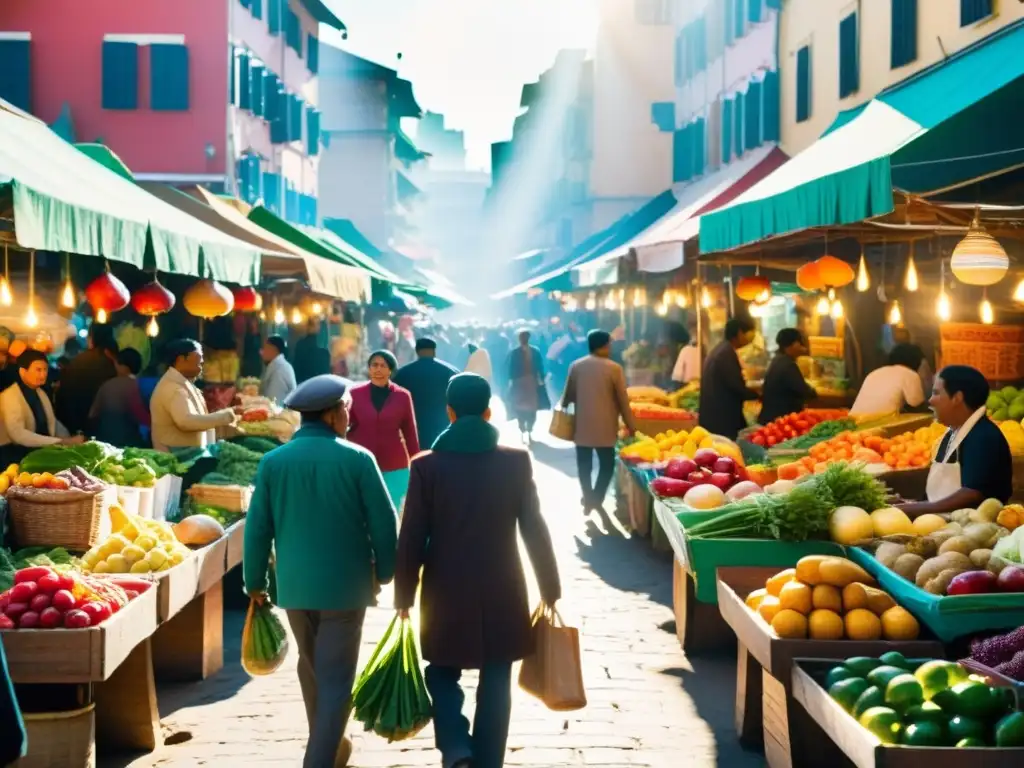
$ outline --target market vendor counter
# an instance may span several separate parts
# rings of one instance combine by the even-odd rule
[[[80,629],[16,630],[3,632],[3,641],[13,682],[24,712],[29,736],[29,755],[18,763],[19,768],[86,768],[95,765],[97,743],[102,750],[155,750],[162,742],[157,705],[157,680],[201,680],[223,667],[223,577],[240,560],[245,521],[244,517],[215,542],[196,550],[186,561],[154,578],[155,584],[99,626]]]

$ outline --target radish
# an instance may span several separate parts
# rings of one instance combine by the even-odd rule
[[[36,628],[39,626],[40,614],[34,611],[26,611],[20,616],[18,624],[19,628],[27,629],[32,628]]]
[[[82,610],[75,609],[68,612],[64,618],[64,626],[69,629],[75,629],[86,628],[90,626],[91,622],[90,616]]]
[[[58,610],[62,612],[68,611],[74,608],[76,603],[76,599],[70,591],[65,590],[61,590],[53,594],[51,601],[51,605]]]
[[[39,590],[46,593],[51,594],[62,588],[61,585],[61,579],[57,574],[52,573],[41,576],[37,582]]]
[[[14,581],[15,585],[27,582],[36,582],[45,575],[55,573],[51,568],[38,566],[21,569],[15,573]]]
[[[6,615],[0,614],[0,630],[13,629],[16,627],[15,623],[10,617]]]
[[[28,604],[21,602],[11,602],[7,607],[5,613],[8,617],[15,621],[19,619],[29,608]]]
[[[49,607],[51,603],[50,595],[42,593],[39,593],[34,596],[30,602],[30,610],[39,613]]]
[[[39,623],[40,627],[49,629],[59,627],[63,621],[63,616],[61,612],[51,606],[41,612],[39,619]]]
[[[38,591],[38,586],[36,582],[31,581],[16,583],[11,590],[11,602],[29,603]]]

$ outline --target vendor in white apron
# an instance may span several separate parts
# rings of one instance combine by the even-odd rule
[[[974,368],[966,366],[946,366],[936,378],[930,403],[938,421],[949,428],[937,447],[929,473],[926,488],[927,501],[905,503],[899,507],[912,519],[924,514],[944,514],[967,508],[975,508],[987,498],[995,498],[1006,504],[1012,494],[1012,460],[1009,445],[997,426],[987,417],[985,405],[989,395],[989,386],[982,374]]]

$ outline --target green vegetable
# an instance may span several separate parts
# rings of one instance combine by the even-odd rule
[[[17,569],[10,551],[0,546],[0,592],[5,591],[13,586],[14,578]]]
[[[845,463],[833,463],[824,471],[809,478],[806,483],[825,488],[836,506],[853,506],[867,510],[876,510],[886,506],[888,494],[885,484],[865,472],[857,466]]]
[[[50,567],[63,566],[72,566],[75,558],[65,549],[61,547],[56,548],[40,547],[31,547],[21,549],[13,553],[12,557],[16,571],[27,567],[40,566]]]
[[[805,434],[773,446],[778,449],[797,450],[807,449],[819,443],[832,438],[843,432],[855,429],[857,425],[855,419],[846,418],[821,422],[815,425]]]
[[[248,436],[238,440],[237,443],[249,450],[260,454],[264,454],[280,446],[280,443],[266,438],[253,436]]]
[[[689,531],[691,538],[772,538],[780,540],[801,541],[811,538],[822,538],[827,534],[830,515],[836,505],[826,484],[806,483],[797,486],[787,494],[781,495],[760,494],[730,505],[731,511],[695,525]]]
[[[98,441],[92,441],[76,446],[55,445],[37,449],[29,453],[19,465],[19,470],[30,474],[47,472],[56,473],[77,466],[92,474],[100,464],[109,458],[119,456],[120,452],[114,447]]]
[[[125,467],[136,466],[138,462],[142,462],[154,470],[157,479],[169,474],[184,475],[190,467],[190,462],[182,459],[179,455],[172,453],[167,453],[150,449],[132,448],[126,448],[123,453]]]

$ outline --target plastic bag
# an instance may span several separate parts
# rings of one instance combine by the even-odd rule
[[[279,668],[287,654],[289,645],[286,630],[268,600],[260,603],[254,600],[250,600],[242,637],[241,665],[250,676],[258,676],[271,674]]]
[[[369,730],[385,738],[390,742],[412,738],[431,721],[431,705],[422,674],[414,630],[408,619],[399,619],[396,615],[357,681],[353,693],[353,716]]]

